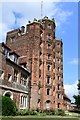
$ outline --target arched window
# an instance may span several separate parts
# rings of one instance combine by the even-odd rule
[[[47,48],[50,49],[51,45],[49,44],[48,43]]]
[[[47,68],[49,72],[51,69],[51,65],[48,65]]]
[[[47,27],[49,29],[51,29],[51,25],[49,23]]]
[[[50,109],[50,104],[51,104],[49,99],[48,101],[47,99],[46,104],[46,109]]]
[[[48,40],[52,39],[51,38],[51,34],[48,34],[47,37]]]
[[[50,60],[51,59],[51,55],[49,53],[48,55],[48,60]]]
[[[10,91],[5,91],[3,95],[4,96],[10,97],[13,101],[13,93]]]
[[[47,84],[51,83],[50,82],[50,76],[48,76],[47,79]]]

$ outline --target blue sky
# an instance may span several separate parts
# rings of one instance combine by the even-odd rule
[[[72,3],[68,2],[70,3],[66,2],[68,3],[62,3],[62,9],[67,10],[69,10],[72,14],[71,16],[67,18],[66,23],[63,23],[61,27],[58,29],[57,27],[56,33],[57,31],[56,35],[58,38],[62,38],[63,42],[63,49],[64,65],[64,83],[66,84],[70,83],[71,84],[77,80],[78,78],[78,66],[77,62],[78,54],[78,3]]]
[[[75,94],[77,94],[77,89],[78,71],[78,3],[76,2],[52,2],[55,0],[50,0],[52,1],[47,0],[46,2],[43,0],[43,18],[46,14],[49,18],[55,18],[56,24],[56,37],[57,39],[61,39],[62,37],[63,45],[63,56],[64,74],[64,85],[66,93],[71,99],[72,100],[73,100],[72,96]],[[28,21],[28,20],[32,20],[35,18],[39,19],[41,16],[41,7],[40,2],[33,2],[29,1],[31,2],[11,2],[12,3],[6,2],[2,3],[2,6],[0,4],[0,7],[2,7],[2,12],[2,17],[0,17],[0,28],[2,31],[2,36],[0,37],[0,41],[1,40],[5,42],[5,40],[6,32],[15,28],[19,28],[23,25],[27,26],[26,25]],[[1,12],[0,14],[1,16]]]

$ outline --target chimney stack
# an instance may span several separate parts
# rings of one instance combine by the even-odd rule
[[[25,31],[25,27],[23,25],[21,28],[21,33],[24,33]]]

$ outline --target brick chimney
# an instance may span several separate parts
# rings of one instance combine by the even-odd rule
[[[25,27],[23,26],[21,26],[21,33],[24,33],[25,29]]]

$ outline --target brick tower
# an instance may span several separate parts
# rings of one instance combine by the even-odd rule
[[[7,34],[6,40],[6,44],[13,50],[14,50],[20,55],[19,62],[20,65],[24,65],[24,67],[27,63],[28,68],[31,72],[32,73],[30,79],[30,89],[31,87],[30,94],[30,108],[38,108],[44,110],[42,109],[59,108],[63,108],[63,97],[64,93],[63,84],[63,64],[62,45],[62,40],[56,40],[55,35],[55,23],[54,19],[51,20],[47,17],[45,16],[42,20],[38,20],[38,22],[35,18],[33,22],[29,22],[26,27],[26,32],[24,26],[21,27],[21,29],[17,29],[9,32]]]

